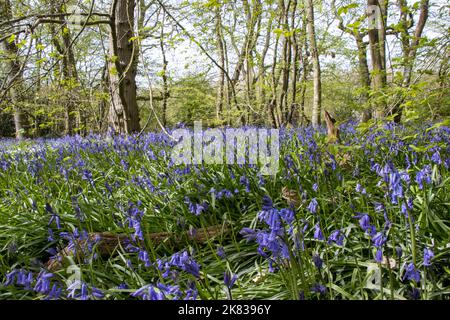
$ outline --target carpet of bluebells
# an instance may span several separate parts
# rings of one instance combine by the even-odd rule
[[[0,299],[363,299],[450,299],[450,128],[443,125],[414,128],[389,124],[360,127],[353,123],[341,124],[341,144],[327,145],[325,129],[300,128],[282,129],[280,133],[280,164],[277,176],[263,176],[256,165],[174,165],[169,156],[173,143],[163,133],[150,133],[139,136],[105,136],[95,135],[21,141],[0,140]],[[157,232],[191,234],[208,226],[223,226],[223,231],[202,243],[191,242],[188,237],[180,243],[148,241],[146,234]],[[95,232],[125,234],[128,241],[106,256],[99,254],[95,238],[88,236]],[[46,266],[51,259],[61,259],[62,268],[51,272]],[[64,248],[72,253],[64,257],[57,253]]]

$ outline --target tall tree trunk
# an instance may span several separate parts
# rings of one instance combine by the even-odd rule
[[[367,47],[363,40],[363,35],[356,31],[354,35],[356,41],[358,52],[358,71],[359,75],[360,85],[362,89],[361,98],[361,103],[365,105],[369,99],[369,95],[368,91],[370,88],[370,74],[368,66],[367,57]],[[361,122],[366,122],[371,119],[372,115],[372,111],[369,105],[363,112],[362,118]]]
[[[306,0],[306,7],[308,24],[308,33],[310,45],[311,55],[313,67],[313,82],[314,92],[312,114],[312,118],[311,118],[313,127],[317,127],[320,125],[321,115],[321,72],[320,67],[319,56],[316,41],[315,29],[314,22],[314,11],[313,0]]]
[[[289,87],[289,83],[290,71],[292,47],[291,42],[291,35],[284,35],[283,43],[282,64],[282,83],[280,95],[280,100],[279,104],[280,106],[280,110],[281,122],[284,123],[286,122],[289,116],[287,96]],[[291,0],[288,0],[286,7],[284,4],[284,0],[282,1],[283,5],[283,28],[286,32],[290,33],[289,19],[289,13],[291,4]]]
[[[26,119],[21,106],[21,90],[23,78],[23,74],[20,63],[19,51],[15,39],[12,40],[8,39],[3,42],[4,49],[7,56],[7,62],[6,60],[7,70],[6,87],[9,88],[9,97],[13,107],[15,131],[17,139],[23,139],[26,135]],[[9,0],[0,0],[0,20],[6,21],[12,19],[12,7]]]
[[[217,90],[216,103],[216,117],[217,121],[220,121],[222,117],[224,100],[225,90],[225,74],[224,70],[226,70],[225,60],[225,56],[224,41],[222,30],[221,11],[221,6],[220,2],[218,2],[215,9],[215,15],[216,23],[215,27],[216,39],[219,57],[219,61],[221,68],[219,71],[219,82]]]
[[[165,13],[163,13],[163,18],[161,23],[160,44],[161,51],[163,62],[162,78],[163,82],[162,103],[162,123],[164,127],[166,126],[167,122],[167,100],[169,96],[167,69],[168,62],[166,57],[166,53],[164,41],[164,29]]]
[[[110,86],[111,102],[109,114],[109,121],[110,125],[116,132],[123,133],[131,133],[140,131],[140,122],[139,113],[136,96],[136,69],[137,65],[136,60],[137,56],[134,41],[129,41],[133,37],[134,21],[134,14],[135,0],[114,0],[111,7],[111,12],[112,22],[110,36],[110,53],[111,57],[110,68]]]
[[[403,78],[402,87],[407,88],[410,86],[412,73],[415,60],[417,55],[417,51],[422,34],[429,15],[429,0],[420,0],[420,15],[413,35],[410,36],[409,29],[415,22],[408,20],[409,14],[409,9],[406,0],[399,0],[399,5],[401,25],[400,36],[402,44],[403,57]],[[400,97],[392,109],[391,114],[395,115],[393,120],[397,123],[401,122],[402,112],[401,106],[404,100],[404,97]]]
[[[291,45],[292,45],[292,57],[291,94],[291,103],[289,108],[287,117],[286,122],[292,124],[293,120],[293,116],[296,108],[297,108],[297,87],[300,65],[300,56],[301,58],[300,47],[298,41],[298,34],[295,22],[297,17],[296,15],[297,5],[297,0],[293,1],[293,5],[291,19],[291,30],[293,30]]]
[[[386,107],[382,95],[382,91],[385,86],[386,73],[385,66],[386,64],[384,60],[385,59],[384,50],[385,42],[380,38],[380,34],[384,33],[378,29],[385,29],[385,26],[380,15],[381,11],[379,1],[377,0],[368,0],[369,18],[373,23],[369,27],[368,33],[369,37],[369,44],[372,63],[372,88],[375,93],[373,102],[374,114],[375,119],[383,119]]]

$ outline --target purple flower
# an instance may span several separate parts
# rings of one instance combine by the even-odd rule
[[[380,248],[384,245],[387,240],[386,236],[381,232],[378,232],[372,239],[373,243],[376,248]]]
[[[104,297],[104,293],[99,289],[95,287],[91,287],[91,293],[92,297],[99,299],[102,299]]]
[[[223,247],[221,246],[220,245],[217,249],[217,252],[216,252],[219,257],[223,259],[225,259],[226,255]]]
[[[419,300],[420,298],[420,289],[416,288],[412,288],[412,289],[409,293],[409,297],[413,300]]]
[[[87,181],[92,184],[93,184],[94,180],[93,182],[93,176],[91,172],[92,171],[87,170],[83,170],[82,175],[82,179]]]
[[[48,273],[44,271],[41,271],[38,276],[36,280],[37,280],[35,285],[34,287],[34,291],[44,294],[45,294],[49,293],[50,289],[50,278],[54,277],[52,273]]]
[[[375,211],[380,212],[384,211],[384,205],[381,203],[376,202],[375,204],[374,202]]]
[[[403,249],[399,246],[398,246],[394,249],[396,250],[396,254],[398,258],[401,258],[403,253],[402,250]]]
[[[320,284],[314,284],[311,289],[312,292],[316,293],[321,294],[321,295],[326,294],[327,290],[327,289],[324,285]]]
[[[420,281],[420,273],[419,271],[415,269],[415,267],[413,263],[411,263],[407,265],[405,274],[403,279],[412,280],[419,284]]]
[[[143,261],[145,263],[145,267],[150,267],[151,265],[151,263],[149,259],[148,252],[145,250],[140,250],[138,256],[139,260]]]
[[[4,284],[2,285],[6,286],[13,285],[16,277],[19,271],[20,270],[13,269],[12,271],[6,274],[6,280]]]
[[[320,256],[315,254],[315,255],[312,256],[313,261],[317,269],[320,271],[323,265],[323,261],[320,257]]]
[[[314,214],[317,213],[318,202],[317,202],[316,198],[313,198],[309,204],[307,208],[310,212]]]
[[[375,260],[379,263],[381,263],[383,259],[383,253],[381,248],[378,248],[375,256]]]
[[[315,231],[314,232],[314,239],[320,240],[324,240],[324,236],[321,229],[320,228],[319,224],[317,223],[314,227]]]
[[[362,187],[359,183],[357,183],[356,188],[356,192],[360,193],[364,195],[366,194],[366,189]]]
[[[238,277],[237,276],[236,274],[232,274],[229,272],[227,270],[224,274],[224,283],[227,288],[231,289],[233,286]]]
[[[52,287],[46,298],[47,299],[59,299],[62,294],[62,287],[55,283]]]
[[[191,257],[189,255],[186,250],[182,252],[180,252],[173,254],[170,260],[170,264],[173,266],[179,267],[181,269],[193,275],[197,278],[200,276],[200,270],[199,272],[200,267],[195,260]]]
[[[266,195],[264,195],[262,201],[262,210],[265,211],[271,211],[273,208],[273,203],[270,197]]]
[[[243,228],[240,232],[241,235],[248,241],[252,241],[256,239],[257,235],[257,231],[253,229],[249,228]]]
[[[25,289],[30,290],[31,288],[31,284],[33,281],[33,276],[31,272],[26,273],[25,271],[21,270],[19,270],[17,274],[17,278],[16,283],[25,287]]]
[[[129,288],[127,284],[126,283],[122,283],[118,285],[118,289],[128,289]]]
[[[359,213],[353,218],[357,218],[359,219],[359,223],[361,227],[366,233],[370,235],[374,235],[376,231],[376,230],[375,226],[371,225],[370,222],[370,216],[367,214]]]
[[[431,261],[434,256],[434,254],[431,249],[425,248],[424,251],[424,258],[423,265],[429,267],[427,266],[431,266]]]
[[[328,244],[330,244],[333,242],[335,242],[337,245],[342,246],[343,244],[344,236],[341,232],[340,230],[336,230],[332,232],[328,239]]]
[[[439,151],[437,151],[432,155],[431,159],[433,162],[439,165],[443,163],[442,162]]]
[[[431,182],[431,166],[429,165],[425,165],[424,168],[416,173],[416,178],[415,180],[418,185],[419,185],[419,189],[423,189],[423,181],[424,181],[428,184],[432,183]]]

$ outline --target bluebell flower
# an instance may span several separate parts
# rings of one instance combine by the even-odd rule
[[[393,205],[398,203],[398,199],[403,197],[403,187],[401,182],[401,178],[398,172],[395,170],[396,171],[392,171],[389,175],[389,189],[391,192],[390,194]]]
[[[244,227],[240,232],[241,235],[248,241],[252,241],[256,239],[257,235],[257,231],[253,229]]]
[[[46,294],[51,290],[50,287],[50,280],[53,276],[53,274],[48,272],[42,271],[41,271],[37,277],[36,279],[36,283],[34,287],[34,291],[44,294]]]
[[[295,214],[293,210],[291,209],[284,208],[279,211],[279,214],[283,221],[290,226],[291,226],[294,220],[295,216]]]
[[[378,263],[381,263],[383,259],[383,253],[381,248],[378,248],[376,252],[375,259]]]
[[[140,249],[138,256],[139,260],[140,260],[145,263],[145,267],[150,267],[151,265],[151,261],[150,263],[148,252],[145,250]]]
[[[128,289],[129,287],[127,284],[122,282],[122,283],[119,284],[117,288],[120,289]]]
[[[51,289],[48,293],[46,299],[58,299],[61,297],[62,293],[62,287],[56,283],[54,283]]]
[[[99,289],[95,287],[91,287],[91,296],[95,298],[100,299],[104,298],[104,293]]]
[[[385,209],[383,204],[378,202],[375,202],[374,205],[376,213],[377,212],[381,212],[385,210],[383,209]]]
[[[323,261],[320,257],[320,256],[316,254],[315,253],[312,257],[314,264],[319,271],[320,271],[323,265]]]
[[[231,274],[230,272],[226,271],[224,273],[224,283],[227,288],[231,289],[233,286],[238,277],[237,276],[236,274]]]
[[[355,190],[356,188],[356,192],[360,193],[364,195],[366,194],[366,189],[361,186],[361,184],[357,183]]]
[[[198,295],[198,291],[197,289],[194,281],[190,281],[188,288],[185,293],[185,297],[182,299],[187,300],[196,300]]]
[[[133,239],[139,238],[137,239],[141,240],[144,240],[143,233],[141,227],[141,222],[143,214],[143,212],[141,212],[137,206],[130,202],[130,206],[128,210],[128,217],[127,219],[129,223],[129,227],[134,229]]]
[[[92,175],[91,171],[90,171],[86,169],[84,171],[83,169],[82,175],[82,179],[87,181],[92,184],[94,183],[93,179],[93,175]]]
[[[312,292],[317,293],[322,295],[326,294],[327,290],[326,286],[317,283],[313,285],[311,289]]]
[[[54,236],[52,229],[48,228],[48,235],[47,239],[50,243],[51,242],[55,241]]]
[[[431,166],[429,165],[425,165],[423,168],[416,173],[416,177],[415,180],[418,185],[419,185],[419,189],[423,189],[423,182],[427,183],[425,184],[430,184],[431,182]]]
[[[441,156],[440,155],[439,151],[437,151],[432,155],[431,159],[433,162],[439,165],[442,164]]]
[[[403,279],[412,280],[419,284],[420,281],[420,273],[419,271],[415,269],[415,267],[413,263],[411,263],[407,265],[404,277],[403,278]]]
[[[378,232],[372,239],[373,243],[376,248],[380,248],[384,245],[387,240],[386,236],[381,232]]]
[[[5,286],[13,285],[15,281],[15,279],[19,271],[20,270],[14,269],[12,271],[6,274],[6,281],[2,284]]]
[[[416,288],[412,288],[408,295],[409,295],[410,299],[415,300],[419,300],[420,298],[420,293],[421,295],[420,289]]]
[[[216,252],[219,257],[223,259],[225,259],[226,255],[223,247],[221,246],[220,245],[217,249],[217,252]]]
[[[359,223],[364,232],[372,236],[376,233],[376,229],[375,226],[371,225],[370,222],[370,217],[368,214],[364,213],[357,213],[357,215],[353,217],[359,219]]]
[[[427,248],[425,248],[424,251],[423,265],[429,267],[427,266],[431,266],[431,261],[434,256],[434,255],[433,251]]]
[[[266,195],[264,195],[262,199],[262,210],[265,211],[271,211],[273,208],[273,203],[270,197]]]
[[[191,257],[189,255],[186,250],[182,252],[180,252],[173,254],[170,260],[170,264],[173,266],[179,267],[181,269],[193,275],[198,278],[200,275],[200,270],[199,272],[200,267],[195,260]]]
[[[407,219],[408,217],[408,211],[407,206],[404,201],[403,203],[402,201],[401,210],[402,214],[404,214]]]
[[[399,246],[398,246],[395,248],[396,252],[396,256],[399,258],[401,258],[403,254],[402,248]]]
[[[29,290],[31,289],[31,285],[34,279],[33,276],[34,275],[30,272],[28,272],[28,273],[23,270],[19,270],[19,271],[17,274],[17,278],[16,283],[20,285],[24,286],[25,289]]]
[[[330,235],[328,239],[328,244],[330,244],[333,242],[335,242],[337,245],[342,246],[343,244],[344,236],[341,232],[340,230],[334,230]]]
[[[319,224],[317,223],[314,227],[314,239],[320,240],[324,240],[324,236],[321,229],[320,228]]]
[[[60,229],[61,227],[60,222],[60,218],[58,214],[56,214],[50,204],[46,203],[45,207],[46,211],[48,211],[51,215],[51,217],[48,224],[49,226],[53,223],[51,222],[55,222],[57,229]]]
[[[310,212],[314,214],[317,213],[318,202],[317,202],[316,198],[313,198],[310,202],[307,208]]]

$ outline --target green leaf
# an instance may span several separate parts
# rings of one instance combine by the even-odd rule
[[[359,4],[354,3],[346,6],[344,6],[339,8],[337,12],[339,16],[340,15],[343,13],[346,14],[351,9],[359,7]]]

